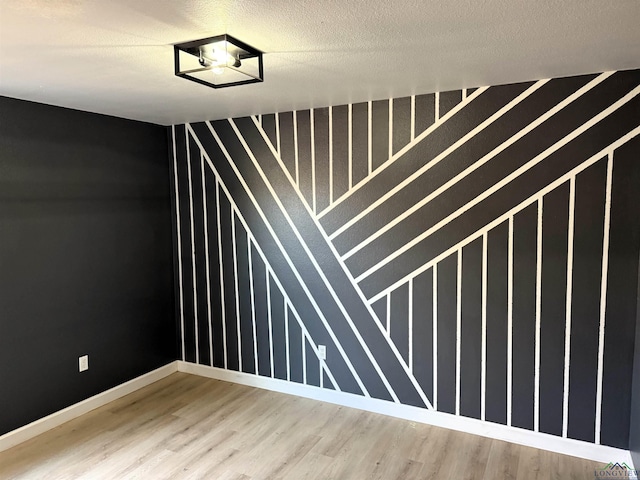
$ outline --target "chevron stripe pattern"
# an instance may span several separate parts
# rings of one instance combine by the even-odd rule
[[[185,360],[354,394],[598,444],[628,448],[629,409],[619,407],[630,395],[638,263],[640,203],[640,70],[595,74],[177,126],[172,127],[177,284],[182,355]],[[318,356],[318,345],[327,346],[326,360]]]

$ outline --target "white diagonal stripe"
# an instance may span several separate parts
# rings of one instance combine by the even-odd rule
[[[257,160],[233,120],[228,120],[237,136],[271,194],[276,203],[292,229],[294,233],[314,267],[322,279],[329,292],[344,316],[373,366],[376,371],[395,402],[399,403],[399,400],[393,389],[389,383],[368,346],[355,326],[351,318],[320,267],[311,251],[295,226],[293,221]],[[313,298],[309,293],[310,299]]]
[[[357,285],[350,271],[341,259],[336,249],[317,219],[310,210],[308,204],[302,202],[308,213],[345,274],[353,285],[355,290],[366,308],[367,308],[372,318],[379,329],[383,336],[388,337],[388,331],[382,324],[364,295],[362,291]],[[393,342],[389,340],[388,344],[418,393],[429,409],[432,408],[430,402],[419,383],[411,372],[409,367]],[[269,143],[265,142],[279,164],[282,171],[288,179],[291,185],[293,185],[293,179],[280,158]],[[255,121],[254,124],[264,139],[268,139],[266,133]],[[331,287],[332,294],[336,294],[335,293]],[[297,230],[294,230],[297,235]],[[343,308],[340,302],[341,309]]]
[[[207,126],[246,192],[277,245],[307,296],[341,355],[346,364],[365,396],[369,397],[369,394],[344,350],[342,346],[319,307],[306,286],[285,250],[268,221],[266,216],[253,195],[240,172],[225,147],[221,140],[209,122],[205,122]],[[218,193],[220,188],[224,190],[226,195],[238,217],[247,231],[249,231],[248,225],[235,204],[230,193],[222,181],[218,172],[201,143],[189,125],[186,126],[191,130],[193,138],[200,147],[210,168],[217,177]],[[266,265],[268,264],[266,256],[259,245],[254,238],[254,244]],[[273,276],[282,293],[286,296],[286,292],[282,286],[277,276]],[[300,318],[293,304],[290,301],[290,306],[293,314]],[[222,262],[220,262],[221,276],[222,274]],[[223,320],[223,332],[226,325]],[[226,367],[226,350],[225,352],[225,369]],[[222,311],[224,312],[224,302]],[[218,199],[218,207],[220,203]]]
[[[321,218],[346,199],[369,182],[371,179],[380,174],[395,161],[413,148],[413,146],[421,141],[461,110],[490,87],[483,87],[478,89],[464,101],[457,105],[444,116],[416,137],[384,163],[373,173],[360,182],[331,205],[319,214],[317,218]]]
[[[544,195],[595,163],[605,155],[613,151],[639,134],[640,134],[640,127],[637,127],[626,134],[579,165],[522,202],[459,242],[449,248],[445,251],[395,282],[370,298],[368,302],[373,303],[412,278],[429,269],[431,266],[455,252],[458,248],[471,242],[483,234],[506,220],[509,216],[514,215],[534,202],[542,198]]]
[[[272,273],[271,278],[277,285],[290,307],[302,329],[310,338],[309,334],[305,327],[301,322],[299,315],[282,286],[278,278],[270,268],[270,265],[263,251],[251,233],[249,227],[220,177],[210,158],[192,129],[187,125],[191,133],[194,140],[198,145],[203,155],[214,175],[216,179],[216,201],[218,212],[218,224],[220,221],[220,211],[219,207],[220,189],[231,204],[231,213],[239,219],[246,231],[248,236],[258,252],[266,267]],[[225,368],[227,368],[226,345],[225,310],[222,262],[220,260],[221,288],[223,294],[221,298],[222,306],[222,325],[224,341],[223,343],[225,358]],[[327,366],[327,373],[338,392],[340,389]],[[218,236],[220,251],[220,258],[222,258],[221,232],[219,231]],[[224,149],[224,145],[220,145],[221,149],[228,154]],[[339,352],[340,347],[337,344]],[[313,344],[313,340],[309,341]],[[330,334],[333,333],[329,330]]]
[[[330,235],[332,240],[345,231],[362,218],[417,179],[423,174],[432,168],[449,155],[505,114],[526,98],[536,91],[549,81],[548,79],[537,82],[504,106],[469,132],[455,142],[434,158],[393,188],[388,192],[359,213]]]
[[[554,144],[506,177],[442,220],[373,266],[355,279],[358,283],[414,246],[482,201],[527,171],[583,133],[600,121],[628,102],[640,93],[640,85],[619,100]]]
[[[346,259],[354,254],[427,204],[463,179],[488,162],[500,153],[567,106],[613,74],[615,72],[607,72],[602,74],[578,90],[551,109],[529,124],[524,128],[487,154],[441,186],[430,194],[414,204],[408,209],[390,221],[370,236],[343,255],[342,258]]]

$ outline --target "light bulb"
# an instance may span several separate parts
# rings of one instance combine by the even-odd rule
[[[240,66],[241,64],[240,60],[236,58],[231,54],[226,51],[226,48],[217,48],[210,45],[200,46],[200,63],[201,65],[210,69],[214,75],[221,75],[225,73],[225,69],[228,65],[236,68]]]
[[[225,65],[229,62],[229,57],[233,58],[226,51],[220,50],[214,50],[212,58],[215,64],[220,65]]]

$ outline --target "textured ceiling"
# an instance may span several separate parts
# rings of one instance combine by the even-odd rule
[[[640,0],[438,0],[349,0],[235,0],[1,0],[0,5],[0,95],[163,124],[301,109],[484,85],[640,67]],[[214,90],[173,76],[173,44],[223,33],[228,33],[265,52],[265,83]]]

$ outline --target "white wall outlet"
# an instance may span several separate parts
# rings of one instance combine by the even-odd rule
[[[88,356],[89,355],[86,355],[79,357],[79,372],[81,372],[85,371],[89,369]]]
[[[326,346],[324,345],[318,345],[318,351],[319,355],[322,360],[326,360]]]

